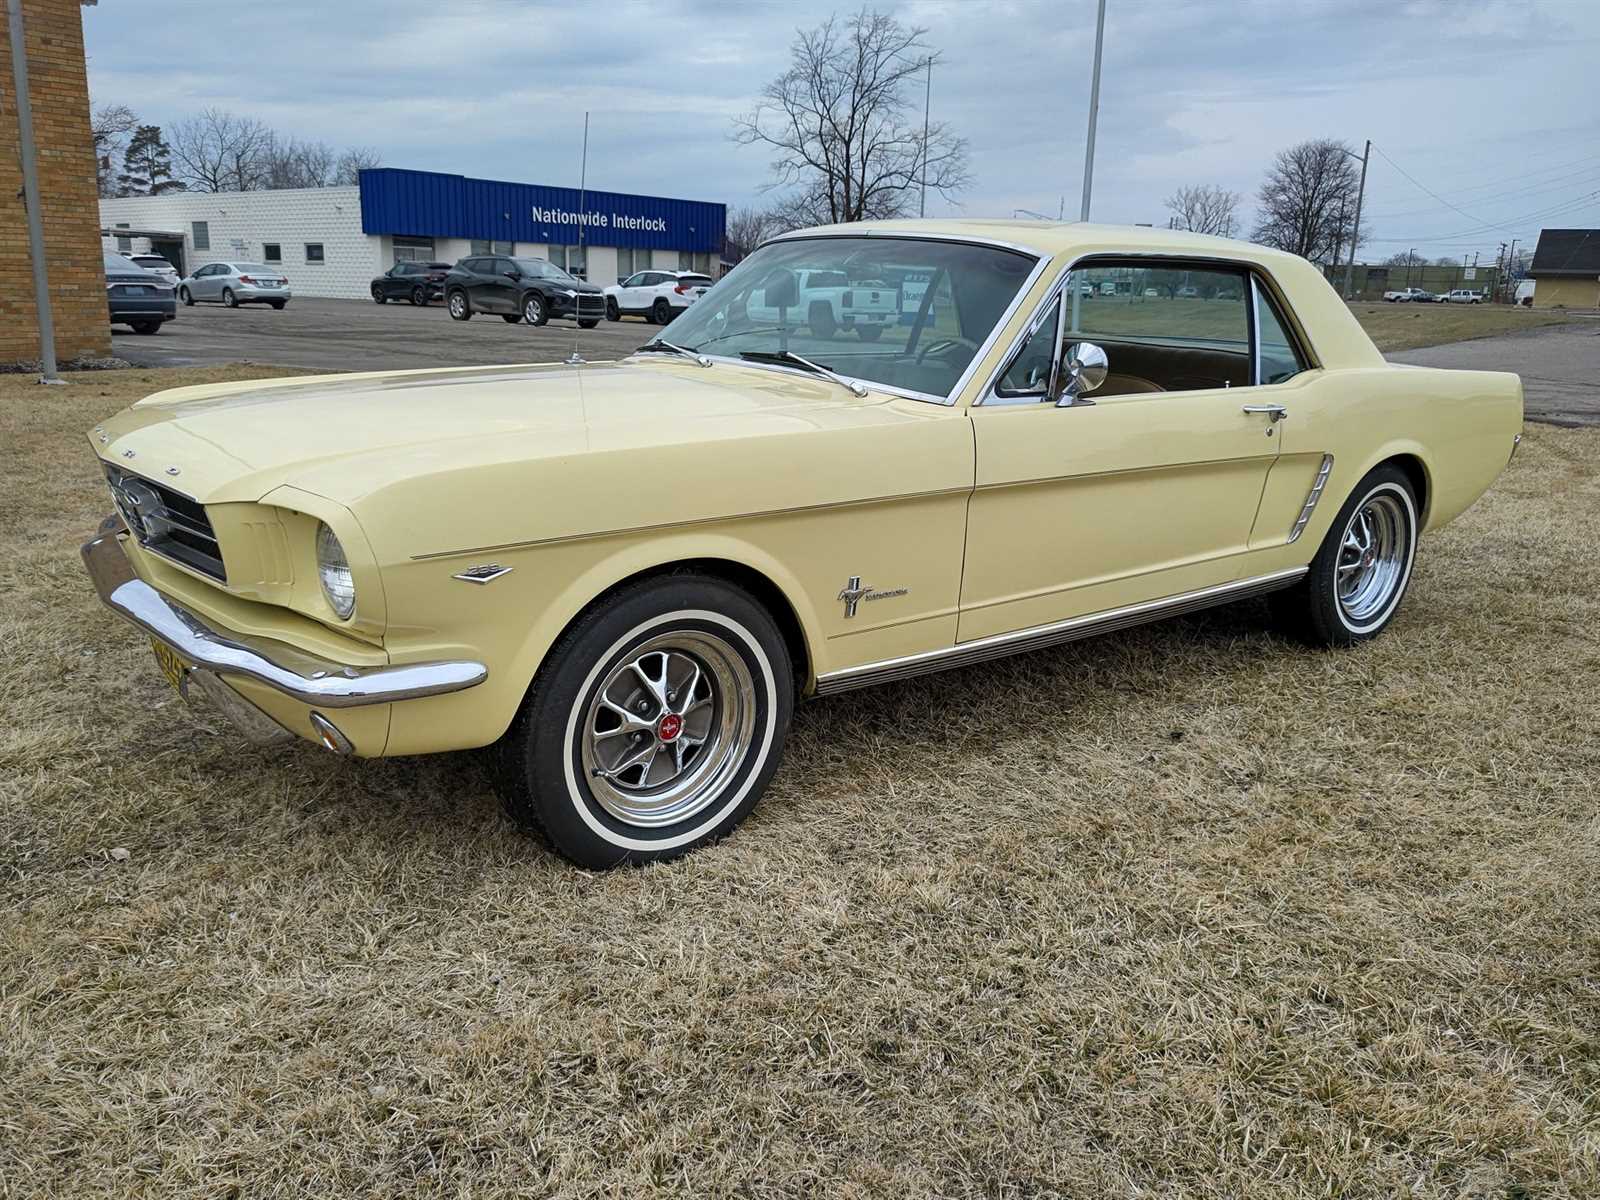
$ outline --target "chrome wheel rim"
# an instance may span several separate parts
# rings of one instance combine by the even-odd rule
[[[1399,498],[1391,494],[1381,493],[1366,498],[1351,516],[1341,541],[1336,574],[1337,601],[1347,621],[1357,625],[1368,623],[1386,609],[1403,583],[1409,548],[1410,530],[1405,510]]]
[[[449,303],[449,309],[452,316],[458,317],[465,311],[465,304],[462,297],[459,293],[451,296]]]
[[[630,826],[658,827],[689,819],[713,803],[746,761],[756,726],[756,689],[749,666],[727,641],[707,631],[683,630],[660,635],[633,649],[612,669],[588,701],[581,730],[579,751],[584,774],[594,798],[609,815]]]
[[[531,299],[526,302],[524,310],[524,316],[527,321],[533,323],[537,323],[542,310],[540,303],[537,299]]]

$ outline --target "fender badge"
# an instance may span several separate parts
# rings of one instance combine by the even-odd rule
[[[511,572],[514,568],[500,565],[496,562],[474,566],[451,577],[455,579],[476,584],[486,584]]]
[[[845,604],[844,617],[848,619],[856,616],[858,604],[863,600],[872,601],[906,595],[910,589],[905,587],[889,589],[877,589],[870,585],[863,585],[860,576],[851,576],[837,598]]]

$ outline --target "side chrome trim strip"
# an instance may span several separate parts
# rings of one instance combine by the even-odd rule
[[[1287,588],[1304,576],[1309,567],[1297,567],[1264,575],[1019,631],[996,635],[939,650],[853,667],[819,676],[815,691],[822,696],[962,666],[1078,640]]]
[[[1299,539],[1311,518],[1325,488],[1334,463],[1334,456],[1330,453],[1325,453],[1314,481],[1307,498],[1286,540],[1286,544],[1291,544]]]

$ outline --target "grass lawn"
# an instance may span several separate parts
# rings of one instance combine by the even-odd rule
[[[1349,306],[1380,351],[1404,350],[1482,337],[1494,336],[1563,323],[1571,319],[1565,313],[1505,305],[1480,305],[1355,302]]]
[[[68,389],[0,379],[0,452],[9,474],[0,566],[0,1197],[753,1196],[1594,1197],[1600,1187],[1600,432],[1533,427],[1500,484],[1453,527],[1424,539],[1410,599],[1388,635],[1353,653],[1311,652],[1268,634],[1256,603],[802,707],[773,790],[734,838],[679,863],[598,876],[575,871],[503,821],[478,755],[352,762],[306,746],[259,752],[165,690],[144,640],[93,600],[76,548],[110,507],[81,433],[107,412],[160,385],[243,375],[237,370],[84,374]]]

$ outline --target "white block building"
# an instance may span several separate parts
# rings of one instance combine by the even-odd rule
[[[108,251],[151,251],[166,256],[184,275],[215,261],[263,262],[282,271],[296,296],[366,299],[372,279],[402,259],[453,262],[469,254],[497,252],[545,258],[603,286],[645,268],[715,272],[722,246],[726,206],[714,203],[557,188],[386,168],[363,172],[357,186],[225,193],[173,192],[159,196],[101,199],[100,222]]]

